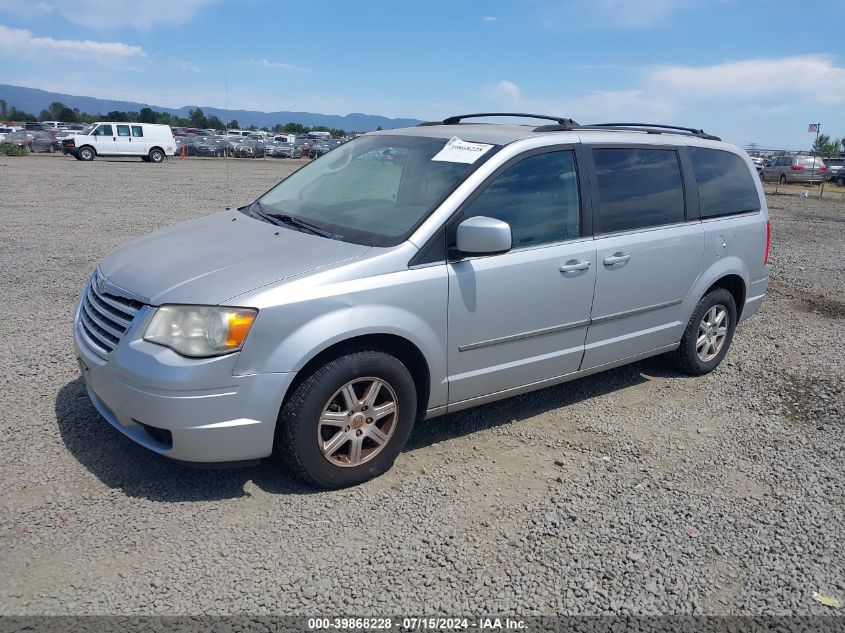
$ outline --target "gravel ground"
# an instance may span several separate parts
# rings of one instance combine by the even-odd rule
[[[84,163],[60,156],[0,157],[0,267],[0,336],[10,351],[0,357],[0,444],[4,455],[0,468],[0,614],[170,614],[229,613],[330,615],[627,613],[650,614],[842,614],[813,600],[813,592],[845,600],[844,400],[845,274],[840,264],[845,240],[845,202],[772,195],[773,285],[761,313],[740,328],[727,359],[715,373],[699,379],[679,376],[656,359],[419,425],[392,471],[365,485],[337,492],[314,492],[269,464],[235,471],[193,470],[158,457],[121,436],[96,414],[77,375],[71,340],[71,320],[77,297],[92,268],[110,249],[137,235],[256,197],[301,161],[170,160],[161,166],[121,160]]]

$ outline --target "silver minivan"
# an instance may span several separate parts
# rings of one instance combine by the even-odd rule
[[[792,183],[820,183],[827,178],[827,167],[822,158],[808,155],[791,155],[777,157],[771,160],[768,165],[763,167],[760,176],[763,181],[777,181],[781,184]]]
[[[189,462],[246,463],[273,455],[313,485],[335,488],[360,483],[389,469],[417,421],[552,385],[662,353],[684,371],[697,376],[715,370],[727,352],[737,325],[758,311],[768,285],[769,228],[766,201],[754,167],[745,152],[699,130],[640,124],[581,125],[558,117],[541,126],[463,122],[486,115],[464,115],[417,127],[366,134],[299,169],[249,205],[196,219],[129,242],[109,255],[92,273],[75,316],[74,338],[80,367],[92,404],[115,429],[158,454]]]

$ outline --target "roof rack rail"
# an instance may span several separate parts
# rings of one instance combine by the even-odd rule
[[[599,123],[579,126],[575,129],[616,129],[624,131],[642,131],[653,134],[668,133],[681,133],[705,139],[712,140],[721,141],[721,138],[708,134],[702,129],[668,125],[647,123]],[[536,129],[535,131],[552,131],[548,130]]]
[[[536,119],[553,121],[557,123],[557,126],[575,126],[579,125],[573,120],[568,118],[525,113],[515,113],[500,112],[496,113],[478,113],[458,115],[448,117],[442,121],[434,122],[423,122],[417,125],[419,126],[448,125],[458,125],[462,120],[472,118],[505,117],[512,117]]]

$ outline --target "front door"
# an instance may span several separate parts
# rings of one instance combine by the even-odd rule
[[[111,155],[115,154],[117,145],[116,140],[116,133],[111,124],[100,124],[94,131],[92,136],[93,144],[96,149],[98,155]]]
[[[513,249],[503,254],[449,262],[448,339],[449,400],[452,404],[576,371],[581,363],[591,306],[596,272],[595,250],[592,239],[583,235],[578,173],[573,149],[555,149],[514,161],[500,171],[466,207],[455,224],[474,215],[502,219],[512,227]]]
[[[592,151],[595,166],[593,194],[596,227],[597,271],[595,294],[582,369],[589,369],[649,352],[678,342],[686,325],[683,303],[701,271],[704,252],[704,230],[699,220],[687,221],[683,181],[679,158],[675,149],[642,147],[598,148]]]

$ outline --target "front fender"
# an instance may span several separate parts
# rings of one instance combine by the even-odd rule
[[[448,283],[444,267],[429,267],[324,287],[311,286],[309,298],[301,295],[296,300],[259,309],[259,316],[233,371],[237,375],[299,371],[320,352],[342,341],[366,335],[394,335],[407,340],[418,348],[427,362],[431,381],[429,406],[445,405],[447,400],[446,363],[446,307]],[[296,295],[290,284],[281,294]]]

